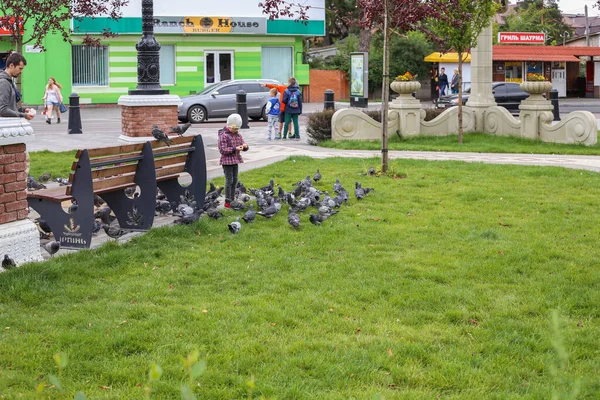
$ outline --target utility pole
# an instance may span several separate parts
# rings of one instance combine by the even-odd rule
[[[382,127],[382,171],[387,173],[388,167],[388,133],[389,87],[390,89],[389,80],[389,20],[388,22],[389,16],[388,0],[384,0],[384,41],[383,45],[384,49],[383,62],[383,72],[382,95],[382,113],[381,117]]]
[[[590,32],[588,14],[588,7],[586,4],[584,8],[585,12],[585,34],[586,38],[585,42],[588,47],[590,46]]]

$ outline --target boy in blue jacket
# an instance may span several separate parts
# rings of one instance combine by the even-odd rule
[[[270,90],[271,97],[266,105],[266,111],[268,118],[268,140],[271,141],[271,134],[273,129],[275,129],[275,140],[281,139],[281,135],[278,132],[277,128],[277,124],[279,119],[280,107],[280,102],[278,94],[278,91],[275,87]]]

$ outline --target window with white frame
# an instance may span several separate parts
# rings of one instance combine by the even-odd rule
[[[72,45],[72,82],[73,86],[108,86],[109,82],[109,52],[107,46],[96,46]]]
[[[160,60],[160,85],[175,85],[176,60],[175,57],[175,45],[161,45],[159,54]]]

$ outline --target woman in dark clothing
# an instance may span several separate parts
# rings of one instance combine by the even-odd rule
[[[431,98],[434,103],[436,102],[439,96],[438,89],[439,91],[438,84],[438,80],[437,67],[433,66],[430,71]]]

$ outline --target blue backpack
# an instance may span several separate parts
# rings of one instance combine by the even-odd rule
[[[288,101],[287,107],[295,109],[299,108],[299,102],[298,91],[296,90],[294,91],[290,91],[290,95]]]

